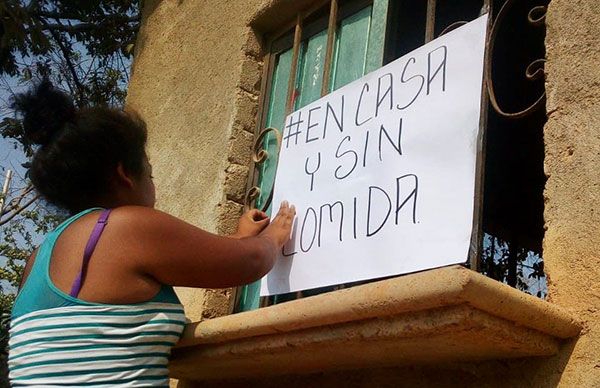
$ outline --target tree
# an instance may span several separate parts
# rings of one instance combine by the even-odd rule
[[[135,39],[140,23],[139,9],[140,5],[138,0],[29,0],[0,0],[0,98],[0,134],[18,149],[22,150],[26,158],[31,158],[35,147],[24,138],[21,120],[14,115],[10,108],[10,100],[16,93],[43,79],[50,79],[54,84],[70,93],[77,107],[97,105],[120,106],[124,103]],[[7,314],[13,306],[15,291],[20,282],[24,265],[34,248],[37,235],[44,234],[55,227],[65,217],[64,213],[40,200],[27,177],[28,161],[22,165],[25,172],[15,183],[5,198],[5,207],[0,212],[0,258],[6,262],[0,261],[0,314]],[[0,325],[1,346],[5,354],[6,324]]]
[[[520,246],[513,241],[504,241],[500,238],[492,235],[486,234],[484,238],[483,249],[481,259],[481,269],[482,273],[489,277],[505,283],[524,292],[529,293],[541,298],[545,298],[547,292],[545,284],[544,262],[539,254]]]
[[[138,1],[134,0],[36,0],[25,1],[17,0],[0,0],[0,76],[17,78],[23,84],[43,78],[50,79],[70,92],[77,106],[82,107],[89,105],[121,105],[124,101],[128,79],[130,60],[139,23]],[[0,124],[0,133],[5,137],[15,139],[22,147],[29,157],[32,151],[31,145],[23,138],[19,120],[5,116]],[[5,88],[8,94],[14,94],[10,84],[5,82]]]

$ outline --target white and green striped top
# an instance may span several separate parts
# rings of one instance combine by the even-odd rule
[[[70,218],[48,235],[39,249],[29,275],[13,306],[9,336],[9,376],[12,386],[60,387],[71,386],[115,387],[168,386],[168,360],[172,346],[179,340],[185,324],[184,310],[172,287],[163,285],[157,295],[149,301],[132,304],[107,304],[87,302],[67,294],[56,287],[49,276],[49,267],[52,250],[58,236],[74,220],[96,209],[89,209]]]
[[[13,386],[42,386],[46,387],[81,386],[124,386],[128,387],[151,386],[168,386],[168,375],[167,364],[171,348],[179,340],[185,321],[182,305],[153,302],[140,305],[68,306],[32,312],[13,320],[11,324],[9,361],[10,379]]]

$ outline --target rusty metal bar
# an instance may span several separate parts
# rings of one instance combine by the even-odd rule
[[[275,55],[271,55],[271,48],[272,42],[269,42],[269,49],[263,61],[263,65],[261,83],[261,92],[259,98],[259,109],[258,113],[257,126],[254,132],[255,139],[259,137],[267,116],[268,104],[267,91],[270,90],[275,59]],[[249,167],[249,178],[246,185],[246,194],[244,202],[245,209],[254,208],[254,202],[256,198],[253,192],[251,195],[250,191],[254,191],[258,184],[258,165],[263,162],[257,163],[252,157]],[[257,153],[255,149],[253,153]]]
[[[338,4],[338,0],[331,0],[327,36],[327,44],[322,83],[321,96],[326,95],[329,91],[329,83],[331,71],[331,62],[332,62],[335,37],[337,26]]]
[[[288,86],[287,100],[286,115],[293,111],[294,104],[296,96],[296,76],[299,57],[299,52],[302,36],[302,25],[303,17],[300,12],[297,16],[295,29],[293,51],[292,62]]]
[[[436,4],[436,0],[428,0],[427,7],[426,25],[425,38],[425,43],[427,43],[434,39],[435,25]]]
[[[275,65],[276,56],[271,51],[272,41],[269,44],[269,51],[267,51],[263,60],[263,64],[260,91],[258,104],[259,110],[255,132],[256,137],[260,131],[265,125],[268,108],[268,100],[267,96],[270,95],[270,92],[272,80],[272,76]]]
[[[481,267],[484,234],[483,227],[484,186],[485,170],[486,150],[485,146],[487,133],[489,98],[486,85],[485,69],[483,70],[481,97],[480,108],[480,119],[477,140],[476,171],[475,176],[473,226],[470,244],[469,257],[469,268],[480,273]],[[489,39],[493,23],[492,14],[493,0],[484,0],[481,14],[488,13],[488,19],[486,29],[486,33],[484,57],[484,64],[487,63],[487,59],[491,54],[489,47]],[[448,26],[446,30],[451,29]]]
[[[298,13],[295,26],[293,47],[292,60],[288,85],[286,101],[286,116],[293,111],[296,95],[296,76],[299,58],[299,52],[302,36],[302,29],[303,15],[302,13]],[[272,304],[272,298],[270,297],[260,298],[259,303],[260,307],[265,307]],[[265,210],[272,201],[273,191],[273,187],[272,187],[266,202]],[[256,146],[254,158],[262,159],[262,157],[256,153]],[[279,145],[280,147],[282,141],[278,140]],[[283,128],[281,132],[283,132]]]

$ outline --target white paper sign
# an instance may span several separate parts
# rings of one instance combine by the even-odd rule
[[[274,215],[283,199],[297,206],[297,214],[291,239],[273,269],[261,282],[261,295],[270,295],[423,270],[466,261],[472,232],[476,160],[487,14],[421,47],[393,62],[293,113],[286,118],[274,190],[273,207]]]

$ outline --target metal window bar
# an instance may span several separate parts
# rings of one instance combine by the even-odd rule
[[[333,54],[333,50],[338,14],[338,0],[331,0],[330,7],[327,34],[326,56],[325,57],[323,77],[322,81],[321,96],[323,96],[329,93],[329,84],[331,72],[331,65]]]
[[[425,43],[427,43],[434,39],[435,24],[436,16],[436,0],[428,0],[427,5],[426,27],[425,30]]]

